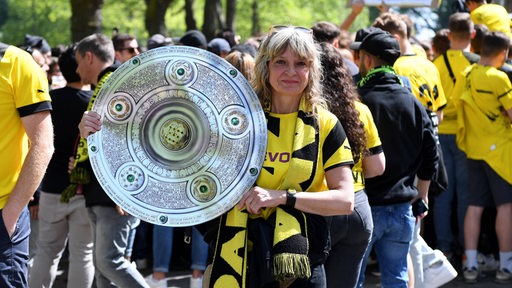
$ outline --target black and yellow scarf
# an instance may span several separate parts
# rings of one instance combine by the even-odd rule
[[[88,160],[88,154],[87,139],[78,136],[77,141],[78,142],[75,148],[75,158],[74,167],[70,175],[70,184],[66,188],[61,194],[60,201],[64,203],[68,203],[71,198],[76,194],[81,185],[88,184],[90,181],[90,172],[87,168],[79,166],[79,163],[82,163]],[[103,85],[107,80],[112,73],[112,71],[107,71],[101,78],[94,90],[93,94],[88,104],[87,111],[91,110],[100,90]]]
[[[308,232],[306,215],[301,211],[288,207],[265,208],[260,215],[250,215],[244,210],[240,211],[235,207],[220,217],[216,238],[216,242],[213,248],[213,256],[209,287],[238,287],[242,288],[255,286],[254,279],[258,277],[259,284],[264,284],[266,280],[275,281],[285,285],[290,283],[299,278],[310,278],[311,272],[308,255],[309,251]],[[307,191],[317,168],[319,151],[319,131],[316,119],[311,113],[305,111],[304,101],[301,101],[295,128],[295,136],[293,144],[293,151],[288,172],[280,186],[280,190],[294,189],[298,191]],[[253,239],[249,237],[249,228],[256,221],[263,222],[271,231],[259,234]],[[262,275],[258,272],[265,269],[251,266],[268,265],[271,276]],[[265,245],[264,241],[269,243],[268,256],[266,250],[255,247],[259,245]],[[249,259],[254,257],[259,257],[267,260],[261,261],[254,261]],[[301,183],[297,183],[297,179],[309,179]],[[255,255],[261,253],[265,255]]]

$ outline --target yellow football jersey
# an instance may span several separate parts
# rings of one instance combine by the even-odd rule
[[[359,118],[363,123],[366,135],[366,148],[370,150],[373,148],[380,147],[382,144],[379,136],[378,131],[373,119],[371,112],[368,107],[364,104],[360,102],[355,102],[355,107],[359,113]],[[362,159],[360,156],[357,161],[352,168],[353,177],[354,181],[354,191],[358,191],[364,189],[364,173],[363,168]]]
[[[435,65],[427,59],[423,57],[415,55],[404,55],[397,59],[393,67],[398,74],[409,78],[411,84],[412,92],[425,107],[431,111],[435,112],[441,109],[443,109],[447,102],[438,71]]]
[[[296,187],[302,187],[301,191],[321,191],[328,190],[325,180],[325,171],[330,168],[337,167],[341,165],[352,165],[353,161],[350,146],[343,130],[336,117],[331,113],[323,109],[319,109],[318,120],[318,128],[313,128],[318,130],[315,135],[318,135],[318,149],[311,149],[308,153],[301,155],[303,151],[294,148],[294,140],[297,136],[296,129],[297,121],[302,121],[297,112],[288,114],[277,114],[271,113],[267,116],[268,136],[268,141],[266,154],[262,169],[256,183],[258,186],[270,189],[286,189],[290,187],[280,187],[287,175],[290,168],[290,163],[294,156],[302,162],[311,162],[313,165],[305,165],[306,169],[300,173],[302,175],[293,175]],[[311,129],[310,125],[304,125],[305,129]],[[301,183],[308,183],[308,187],[304,187]],[[342,137],[328,137],[331,135],[338,135]]]
[[[468,55],[467,57],[462,50],[457,50],[449,49],[446,53],[436,58],[433,62],[439,72],[443,89],[447,102],[446,106],[443,110],[443,120],[439,125],[438,129],[440,134],[456,134],[457,130],[457,112],[455,107],[452,102],[452,93],[457,79],[461,77],[463,71],[473,63],[478,62],[478,55],[465,53]],[[447,60],[450,67],[450,70],[447,65]],[[471,63],[468,58],[468,56],[471,60]]]
[[[512,85],[507,75],[503,72],[493,67],[474,64],[465,71],[466,76],[456,83],[453,94],[458,113],[458,120],[457,143],[460,149],[465,152],[469,159],[484,160],[505,180],[512,184],[512,126],[509,117],[504,114],[504,110],[512,109]]]
[[[470,13],[470,17],[474,24],[483,24],[487,26],[490,31],[499,31],[504,33],[511,37],[512,35],[510,31],[511,23],[510,18],[507,11],[503,6],[496,4],[485,4],[480,6],[474,10]]]
[[[36,104],[50,101],[47,78],[44,72],[32,58],[30,54],[18,48],[0,43],[0,108],[2,117],[0,117],[0,125],[3,129],[0,144],[0,159],[2,159],[2,165],[0,165],[0,210],[4,206],[7,201],[9,195],[17,182],[22,165],[28,152],[29,142],[22,124],[20,116],[24,114],[28,115],[40,109]]]

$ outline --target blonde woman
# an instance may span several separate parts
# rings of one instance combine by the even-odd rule
[[[217,220],[219,224],[217,229],[212,229],[205,235],[212,245],[213,255],[209,269],[210,275],[209,287],[278,287],[326,287],[325,273],[323,264],[327,255],[329,234],[326,216],[352,213],[354,205],[354,192],[351,168],[353,162],[351,149],[342,126],[336,117],[327,111],[325,101],[321,95],[321,66],[318,52],[310,29],[292,26],[273,26],[261,44],[256,60],[253,86],[264,108],[267,119],[268,135],[267,155],[255,186],[246,193],[237,206]]]

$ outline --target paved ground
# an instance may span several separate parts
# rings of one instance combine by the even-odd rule
[[[489,272],[482,280],[475,284],[471,284],[465,283],[461,276],[457,277],[456,279],[443,286],[443,288],[512,288],[512,283],[506,284],[494,283],[494,273]],[[179,270],[168,274],[168,287],[177,288],[189,288],[189,283],[191,275],[190,271],[184,270]],[[376,270],[376,266],[368,266],[367,277],[365,288],[369,288],[380,287],[379,278],[372,273]],[[54,286],[56,288],[66,288],[66,265],[64,262],[59,269],[59,275]],[[145,276],[150,273],[150,269],[145,269],[140,272]]]

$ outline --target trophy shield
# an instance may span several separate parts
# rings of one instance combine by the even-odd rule
[[[198,48],[183,46],[168,46],[150,50],[131,59],[120,66],[103,85],[91,109],[102,116],[102,129],[88,137],[88,153],[93,170],[101,186],[115,203],[130,214],[144,221],[158,225],[177,227],[196,225],[212,219],[231,209],[254,184],[258,176],[264,160],[267,141],[266,120],[259,100],[248,82],[238,70],[217,55]]]

